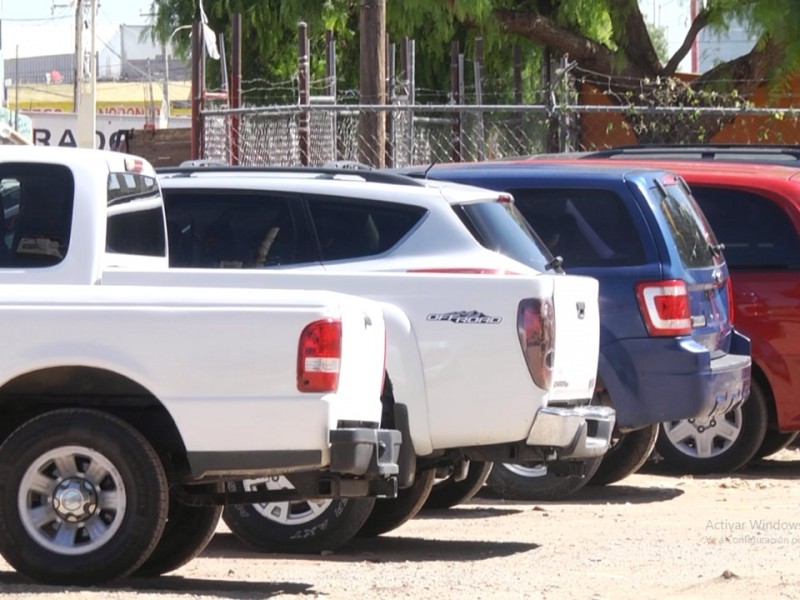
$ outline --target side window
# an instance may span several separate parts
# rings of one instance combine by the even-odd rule
[[[423,208],[384,202],[363,202],[321,198],[309,198],[308,204],[320,246],[323,261],[331,261],[366,257],[381,254],[391,249],[419,222],[425,212]]]
[[[693,185],[691,191],[719,241],[725,245],[724,256],[730,269],[800,269],[800,239],[791,221],[783,209],[773,202],[759,195],[742,191],[705,187]]]
[[[553,255],[560,255],[564,260],[564,267],[568,272],[571,267],[588,267],[634,265],[645,263],[645,254],[635,224],[623,199],[613,192],[604,190],[550,188],[546,189],[517,188],[508,190],[514,197],[517,207],[544,242]]]
[[[315,260],[316,253],[309,236],[300,235],[288,198],[250,192],[238,194],[229,190],[222,192],[204,192],[163,190],[167,217],[170,266],[177,267],[260,268],[291,265]]]
[[[0,215],[0,230],[2,237],[0,248],[0,267],[48,267],[60,263],[68,252],[72,220],[74,185],[72,174],[65,166],[44,164],[26,165],[7,163],[0,168],[0,193],[3,211]]]
[[[144,256],[165,256],[166,248],[164,215],[161,194],[155,178],[135,173],[111,173],[108,180],[107,209],[108,220],[107,224],[106,251],[115,254],[128,254]]]

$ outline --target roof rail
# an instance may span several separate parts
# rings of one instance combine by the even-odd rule
[[[581,153],[580,158],[608,158],[637,157],[716,160],[785,164],[800,161],[800,145],[737,144],[644,144],[620,146]]]
[[[352,181],[355,177],[367,182],[419,186],[424,186],[424,183],[407,176],[375,169],[368,168],[364,165],[357,167],[350,166],[340,167],[315,167],[299,166],[287,167],[237,166],[225,165],[211,161],[188,161],[177,167],[156,167],[156,174],[163,175],[190,176],[203,173],[242,173],[263,174],[267,176],[271,174],[313,174],[318,178],[333,179],[337,177],[344,177]]]

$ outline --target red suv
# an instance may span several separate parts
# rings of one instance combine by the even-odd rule
[[[737,161],[677,159],[658,158],[599,152],[567,160],[571,162],[644,164],[677,172],[686,180],[717,238],[725,247],[724,254],[733,282],[736,327],[751,338],[752,366],[751,396],[743,405],[719,419],[706,423],[684,421],[663,423],[656,448],[668,464],[689,472],[731,471],[743,466],[752,459],[772,454],[792,442],[800,430],[800,168]]]

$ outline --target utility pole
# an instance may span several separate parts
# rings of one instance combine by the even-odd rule
[[[361,0],[360,23],[360,104],[365,105],[384,105],[386,98],[385,72],[386,42],[386,0]],[[359,114],[358,138],[358,153],[360,162],[376,167],[384,167],[385,129],[386,112],[382,110],[361,110]]]
[[[77,115],[77,127],[76,138],[77,146],[83,148],[95,148],[96,138],[96,70],[95,29],[96,0],[88,0],[89,18],[85,18],[86,0],[76,0],[75,42],[76,46],[75,59],[75,111]]]

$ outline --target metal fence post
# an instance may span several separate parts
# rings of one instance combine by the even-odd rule
[[[396,96],[395,88],[396,80],[395,71],[396,67],[395,62],[395,58],[396,48],[394,43],[389,43],[389,38],[387,34],[387,55],[386,59],[387,77],[387,105],[394,107]],[[392,168],[395,163],[394,159],[395,151],[394,110],[389,110],[386,115],[386,124],[385,156],[384,160],[386,168]]]
[[[332,103],[337,104],[336,59],[336,50],[334,34],[333,30],[326,30],[326,71],[325,94],[332,98]],[[338,124],[338,113],[332,111],[331,116],[331,128],[333,159],[340,160],[341,152],[339,147]]]
[[[241,13],[234,13],[232,21],[232,63],[231,86],[231,108],[236,109],[241,108],[241,89],[242,57],[241,53],[242,43],[242,17]],[[232,165],[238,165],[240,161],[240,149],[239,145],[240,137],[240,117],[239,113],[232,113],[230,120],[230,160]]]
[[[459,78],[459,42],[454,40],[451,44],[451,97],[452,103],[456,108],[461,104]],[[462,120],[460,111],[455,110],[451,130],[451,160],[454,162],[462,162],[461,132]]]
[[[303,166],[309,166],[309,126],[310,122],[308,106],[310,93],[309,72],[309,47],[306,22],[299,22],[298,27],[298,82],[299,104],[302,109],[298,119],[298,147],[300,162]]]
[[[474,68],[476,96],[476,105],[478,106],[477,117],[477,154],[479,162],[485,160],[486,156],[486,141],[484,123],[484,116],[482,108],[483,103],[482,92],[482,76],[484,55],[483,52],[483,40],[480,36],[475,39],[475,55]]]

